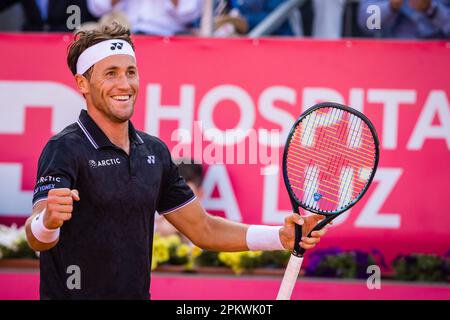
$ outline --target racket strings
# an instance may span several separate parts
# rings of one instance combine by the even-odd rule
[[[333,157],[331,161],[331,167],[340,167],[346,165],[345,160],[341,157]],[[311,181],[313,180],[317,180],[317,172],[318,168],[315,166],[313,173],[306,177],[308,181],[310,186],[316,186],[318,181]],[[335,148],[336,144],[336,141],[328,141],[328,143],[323,145],[325,150],[331,147]],[[339,137],[339,140],[342,140],[343,134],[345,130],[343,126],[341,126],[339,131],[335,134]],[[351,175],[345,174],[343,180],[345,185],[349,183],[349,176]],[[309,202],[312,194],[312,192],[309,192],[309,198],[306,198],[306,202]],[[337,194],[336,190],[332,190],[333,194]],[[323,171],[319,178],[323,177]],[[318,139],[321,139],[321,135],[320,135]],[[342,190],[338,193],[342,194]],[[337,203],[336,201],[332,201],[333,203]],[[347,173],[350,171],[344,171]],[[330,171],[328,167],[328,171]],[[335,169],[332,171],[336,171]]]
[[[358,166],[362,160],[368,166],[372,166],[373,164],[370,160],[373,155],[373,150],[374,149],[370,150],[365,143],[359,151],[355,153],[353,149],[349,149],[355,145],[355,135],[358,133],[355,130],[351,131],[349,135],[350,139],[349,148],[338,148],[330,149],[330,145],[332,144],[336,147],[336,144],[341,144],[342,136],[345,130],[340,130],[338,138],[333,133],[330,129],[326,128],[321,128],[319,135],[318,140],[322,140],[324,135],[327,134],[327,139],[328,145],[323,146],[322,152],[325,154],[319,154],[318,157],[325,162],[329,161],[328,156],[330,155],[334,156],[338,155],[342,156],[346,156],[349,161]],[[289,147],[295,149],[299,152],[303,151],[299,140],[299,134],[297,134],[299,130],[297,130],[292,139],[295,142]],[[345,126],[339,126],[342,128]],[[372,138],[370,135],[370,141]],[[346,153],[342,153],[343,150]],[[334,158],[337,159],[338,157]]]
[[[336,152],[327,151],[327,149],[324,149],[323,154],[317,156],[317,161],[323,165],[327,165],[330,167],[336,167],[336,162],[338,161],[339,157],[346,157],[346,160],[350,163],[356,166],[356,165],[360,165],[364,163],[364,164],[369,167],[373,164],[369,162],[367,158],[362,158],[356,154],[355,158],[351,157],[350,158],[351,154],[347,153],[348,154],[339,153],[339,150],[336,150]],[[293,150],[294,150],[298,152],[302,152],[302,149],[294,145],[290,146]],[[292,157],[295,158],[295,156],[293,153]],[[331,157],[331,162],[329,158],[326,157]]]
[[[327,180],[331,176],[335,176],[341,167],[349,166],[356,167],[360,166],[360,164],[353,161],[343,160],[341,159],[335,160],[331,160],[333,164],[326,164],[319,160],[317,163],[319,165],[324,169],[320,171],[319,176],[320,180]],[[289,163],[288,166],[293,171],[293,175],[297,175],[300,179],[303,176],[300,176],[306,172],[303,170],[305,169],[294,163]],[[365,182],[356,180],[354,183],[359,186],[363,188],[365,186]],[[333,186],[337,187],[340,185],[336,182]],[[293,160],[298,161],[300,160],[292,156]],[[363,177],[367,176],[367,174],[364,174]],[[331,184],[334,181],[330,181]]]
[[[305,176],[306,180],[306,185],[310,187],[306,190],[301,191],[306,191],[306,195],[304,195],[304,200],[306,203],[310,203],[313,197],[314,191],[317,187],[317,182],[318,178],[318,167],[313,167],[313,170],[308,172]],[[339,186],[336,181],[334,184],[334,188],[330,188],[330,186],[325,185],[325,191],[329,192],[333,194],[337,194]],[[322,150],[327,150],[332,146],[333,142],[332,140],[325,140]],[[339,115],[336,114],[336,109],[332,109],[331,117],[332,121],[336,121]],[[338,138],[341,140],[343,131],[342,126],[337,134]],[[317,140],[323,141],[324,132],[322,131],[318,136]],[[313,135],[309,134],[307,140],[307,144],[311,144],[310,142]],[[334,156],[332,162],[339,162],[339,158]],[[327,200],[335,204],[339,203],[328,198]],[[299,142],[295,140],[299,135],[295,133],[294,138],[294,142]],[[324,170],[319,171],[322,175],[322,179],[323,181]],[[309,164],[309,168],[311,168],[312,159],[310,159]],[[326,125],[326,122],[319,122],[320,125]],[[305,122],[305,125],[307,126],[312,122]],[[303,130],[303,132],[310,132],[312,131]],[[297,144],[295,143],[290,144],[294,146]],[[314,121],[317,117],[313,117]],[[327,165],[320,163],[326,167]],[[329,171],[328,167],[325,171]],[[336,167],[340,165],[337,163]]]
[[[367,124],[360,118],[344,110],[333,108],[321,108],[305,117],[297,126],[292,136],[288,147],[286,164],[289,183],[298,200],[307,206],[312,208],[330,212],[339,210],[348,205],[364,190],[372,173],[375,160],[375,147],[372,134]]]

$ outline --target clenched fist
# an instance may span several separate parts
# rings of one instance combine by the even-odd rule
[[[72,218],[73,204],[73,200],[78,201],[80,200],[78,190],[71,190],[67,188],[60,188],[58,189],[53,189],[49,191],[47,199],[46,211],[44,217],[44,226],[49,229],[56,229],[62,226],[64,222]]]
[[[303,234],[301,239],[300,246],[304,249],[310,249],[320,242],[321,237],[324,236],[328,229],[327,227],[317,231],[312,232],[311,237],[306,237],[309,233],[316,225],[320,221],[324,219],[324,217],[320,215],[314,214],[307,216],[302,217],[298,214],[294,213],[285,218],[284,226],[280,231],[280,240],[285,248],[291,250],[293,249],[295,240],[295,224],[303,225],[302,232]]]

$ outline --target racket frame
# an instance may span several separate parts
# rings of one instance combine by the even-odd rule
[[[330,222],[344,212],[349,209],[354,205],[362,198],[369,187],[375,175],[378,166],[379,158],[379,142],[377,133],[371,121],[362,113],[352,108],[337,103],[327,102],[317,104],[303,112],[292,127],[287,138],[283,154],[283,176],[286,188],[288,192],[294,213],[300,214],[299,209],[300,207],[307,211],[325,216],[325,218],[321,221],[311,230],[307,236],[310,237],[313,231],[320,230]],[[330,107],[340,109],[355,115],[367,124],[371,132],[374,139],[375,155],[375,160],[372,172],[365,186],[358,196],[348,205],[341,209],[333,212],[327,212],[308,207],[298,200],[291,188],[287,174],[287,167],[286,163],[289,146],[293,135],[298,125],[305,117],[319,109]],[[302,236],[302,226],[295,223],[295,238],[294,247],[284,276],[277,296],[277,300],[286,300],[290,299],[293,290],[302,264],[305,249],[301,248],[299,244]]]
[[[314,213],[326,216],[336,216],[346,211],[356,204],[364,195],[371,183],[377,170],[379,159],[379,142],[377,133],[373,124],[364,114],[352,108],[337,103],[327,102],[317,104],[303,112],[292,127],[287,138],[283,154],[283,161],[282,166],[284,182],[289,195],[294,212],[299,213],[299,206],[308,211]],[[370,176],[364,188],[360,193],[350,204],[339,210],[332,212],[326,212],[318,209],[310,208],[298,200],[290,185],[287,173],[287,156],[290,143],[298,125],[306,117],[317,110],[323,108],[329,108],[331,107],[340,109],[353,114],[362,119],[368,126],[374,139],[375,151],[375,162]]]
[[[310,237],[312,232],[315,231],[320,230],[330,222],[349,209],[353,206],[362,198],[369,187],[375,175],[378,166],[379,158],[379,141],[377,133],[373,124],[364,114],[352,108],[337,103],[329,102],[325,102],[314,105],[301,114],[292,127],[288,135],[284,149],[282,166],[284,183],[288,192],[294,213],[300,214],[299,207],[300,207],[309,212],[325,216],[325,219],[320,222],[311,230],[307,236]],[[365,186],[358,196],[348,205],[341,209],[333,212],[325,211],[318,209],[310,208],[302,203],[296,196],[290,185],[287,172],[287,161],[288,151],[290,143],[299,123],[304,120],[307,116],[321,108],[336,108],[350,113],[358,117],[367,124],[370,130],[374,139],[375,155],[375,160],[371,174]],[[301,225],[295,224],[295,237],[294,248],[292,254],[297,257],[302,257],[305,252],[305,249],[301,248],[299,244],[302,236],[302,229]]]
[[[378,167],[378,163],[380,155],[378,135],[372,122],[362,113],[354,109],[338,103],[330,102],[323,102],[313,106],[301,114],[292,127],[287,138],[283,154],[283,177],[291,202],[294,213],[300,214],[300,207],[310,212],[322,215],[326,217],[321,221],[311,230],[307,236],[310,237],[312,232],[321,229],[338,216],[352,207],[363,197],[372,182]],[[326,212],[318,209],[310,208],[297,199],[289,183],[286,161],[290,142],[299,123],[306,117],[317,110],[323,108],[331,108],[340,109],[355,115],[367,124],[372,134],[374,140],[375,154],[375,159],[372,172],[363,189],[352,202],[343,208],[333,212]],[[299,246],[302,235],[302,226],[295,223],[295,237],[294,248],[287,267],[277,296],[277,300],[290,300],[302,263],[304,254],[306,250]]]

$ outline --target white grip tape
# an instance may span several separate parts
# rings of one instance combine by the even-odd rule
[[[292,292],[295,286],[302,263],[304,257],[299,257],[292,255],[291,256],[285,272],[279,291],[277,296],[277,300],[290,300]]]
[[[36,239],[43,243],[51,243],[57,240],[59,237],[60,232],[60,228],[54,229],[50,229],[46,228],[43,222],[46,209],[45,209],[34,218],[33,219],[31,223],[31,229],[32,233]]]

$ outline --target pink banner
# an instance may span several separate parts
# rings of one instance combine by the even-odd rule
[[[320,41],[301,40],[166,38],[136,36],[135,40],[140,78],[140,93],[132,120],[137,128],[162,138],[168,145],[174,157],[190,156],[205,163],[204,204],[207,210],[234,220],[249,223],[280,224],[291,208],[279,169],[284,142],[292,124],[304,109],[320,101],[333,101],[351,106],[365,113],[373,122],[379,134],[381,154],[379,168],[373,184],[362,201],[336,222],[319,247],[338,246],[343,248],[380,249],[389,259],[399,253],[420,252],[443,254],[449,249],[450,168],[450,115],[449,92],[450,49],[447,42],[368,41],[364,40]],[[22,222],[31,212],[31,196],[36,177],[37,159],[48,138],[76,120],[79,111],[85,104],[66,65],[66,49],[71,39],[71,35],[13,35],[1,34],[0,39],[0,58],[3,62],[0,74],[0,223]]]

